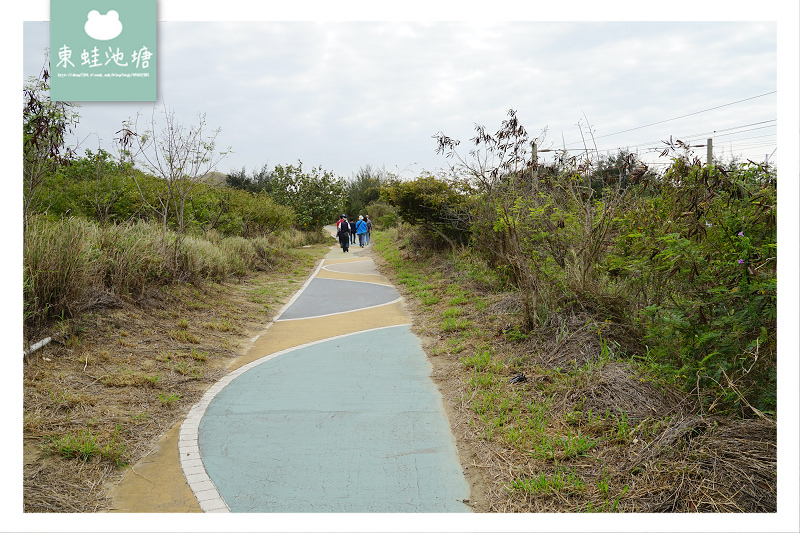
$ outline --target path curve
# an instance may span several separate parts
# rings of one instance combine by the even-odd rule
[[[431,367],[417,337],[413,333],[399,294],[377,270],[366,249],[352,246],[346,255],[336,246],[265,331],[254,340],[245,363],[211,387],[190,412],[180,429],[179,450],[182,472],[204,512],[468,512],[469,486],[465,480],[439,392],[430,377]]]

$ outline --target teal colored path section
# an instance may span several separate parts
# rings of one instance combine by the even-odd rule
[[[406,325],[354,334],[293,350],[248,370],[225,387],[208,406],[199,428],[199,446],[205,469],[232,512],[470,512],[462,500],[469,498],[469,488],[462,473],[447,420],[442,410],[440,394],[429,376],[431,369],[417,338]]]

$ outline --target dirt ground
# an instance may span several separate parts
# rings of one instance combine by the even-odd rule
[[[251,339],[263,329],[291,296],[300,288],[330,246],[317,245],[298,252],[294,263],[235,283],[170,286],[138,296],[135,300],[105,299],[105,307],[91,310],[77,319],[53,324],[31,335],[36,338],[53,337],[53,342],[24,358],[23,440],[23,495],[25,512],[100,512],[113,510],[107,491],[117,484],[129,467],[157,449],[159,440],[178,424],[207,388],[223,376],[248,348]]]
[[[148,471],[135,465],[155,453],[203,392],[238,363],[254,338],[305,281],[330,246],[318,245],[301,252],[295,263],[236,283],[172,286],[128,300],[99,298],[105,307],[93,309],[78,319],[56,323],[31,335],[34,341],[51,335],[55,341],[27,357],[24,362],[23,477],[24,512],[30,513],[115,511],[111,493],[127,471],[146,478]],[[572,336],[557,346],[510,345],[497,336],[497,348],[508,362],[507,372],[525,372],[529,380],[518,387],[531,401],[540,398],[542,387],[557,391],[552,420],[559,421],[547,430],[554,436],[575,429],[566,422],[580,404],[597,412],[620,407],[633,418],[624,445],[606,437],[613,427],[583,420],[578,427],[599,441],[591,456],[574,458],[566,463],[587,482],[579,494],[555,493],[534,497],[508,490],[509,483],[522,474],[530,476],[553,469],[552,462],[535,460],[499,439],[485,439],[470,407],[470,392],[465,384],[471,376],[460,355],[447,351],[448,335],[433,325],[443,309],[422,305],[396,283],[407,298],[405,303],[433,367],[432,376],[441,393],[467,479],[472,489],[470,504],[475,512],[575,512],[603,501],[596,489],[600,481],[618,489],[620,512],[775,512],[777,501],[776,423],[772,420],[738,420],[699,414],[687,396],[660,388],[623,364],[602,364],[580,380],[558,385],[549,382],[554,374],[541,369],[598,351],[588,337]],[[475,318],[488,330],[504,330],[515,307],[513,294],[484,295],[489,307]],[[392,281],[393,271],[376,256],[379,270]],[[446,273],[448,265],[428,265]]]
[[[563,335],[534,334],[527,339],[514,338],[514,326],[521,304],[519,294],[494,290],[471,281],[443,256],[429,255],[399,246],[406,262],[430,273],[427,283],[430,303],[419,300],[383,258],[375,258],[379,268],[407,298],[407,307],[434,369],[433,376],[441,392],[465,468],[474,489],[475,510],[495,513],[584,513],[588,512],[663,513],[774,513],[777,508],[777,424],[774,418],[753,416],[748,418],[705,411],[694,396],[675,389],[626,358],[604,357],[601,337],[623,353],[636,353],[633,338],[625,326],[596,320],[592,316],[573,312],[562,315]],[[531,406],[549,405],[542,441],[517,444],[510,440],[515,427],[491,426],[500,418],[483,418],[473,401],[484,393],[475,387],[476,377],[494,379],[491,391],[492,410],[498,412],[506,400],[521,398]],[[462,305],[459,316],[476,325],[466,333],[442,330],[442,315],[448,310],[448,287],[451,283],[473,295],[481,306]],[[469,356],[489,346],[498,374],[476,372],[465,364]],[[560,446],[577,442],[590,443],[590,452],[575,454]],[[535,449],[538,444],[552,445],[546,457]],[[513,383],[512,378],[519,373],[527,377],[523,382]],[[565,479],[575,486],[554,488]],[[518,423],[527,421],[524,412]],[[524,490],[513,489],[522,482]]]
[[[34,336],[53,336],[54,342],[26,357],[24,368],[24,512],[200,512],[187,485],[157,482],[160,478],[182,476],[177,459],[177,429],[190,408],[215,381],[247,360],[246,354],[254,339],[310,275],[318,261],[330,248],[322,246],[309,249],[301,265],[279,271],[267,272],[241,282],[198,286],[184,285],[146,294],[134,301],[110,300],[109,307],[96,309],[77,320],[56,324]],[[468,423],[456,404],[459,393],[453,360],[433,357],[433,378],[439,386],[471,491],[471,507],[478,512],[488,511],[483,477],[473,444],[463,427]],[[151,491],[149,508],[140,508],[142,499],[129,496],[139,491]]]

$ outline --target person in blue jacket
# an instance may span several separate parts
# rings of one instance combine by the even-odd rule
[[[366,223],[364,220],[362,215],[359,215],[359,219],[356,225],[356,232],[358,236],[359,242],[360,247],[364,248],[365,242],[365,238],[368,228]]]

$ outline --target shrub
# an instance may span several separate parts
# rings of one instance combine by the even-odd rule
[[[245,277],[249,271],[282,263],[289,249],[325,239],[323,232],[304,232],[292,229],[251,239],[239,237],[221,237],[215,232],[209,232],[210,240],[194,236],[181,237],[171,232],[164,236],[158,223],[141,221],[134,224],[114,224],[102,225],[80,217],[56,219],[39,215],[31,218],[28,232],[25,237],[23,280],[23,314],[26,325],[58,317],[73,317],[96,303],[98,297],[109,293],[118,297],[141,294],[148,285],[168,283],[177,280],[213,279],[220,282],[231,276]]]
[[[715,393],[710,402],[744,408],[749,403],[761,410],[775,410],[776,320],[777,314],[776,257],[777,253],[776,182],[774,172],[754,164],[743,165],[727,170],[712,166],[690,165],[680,158],[673,165],[659,185],[650,195],[641,195],[622,220],[616,251],[608,260],[608,267],[625,281],[640,310],[639,319],[646,329],[646,341],[654,359],[673,368],[674,376],[688,389],[698,388]]]
[[[376,230],[386,229],[397,226],[399,222],[399,217],[396,209],[387,203],[378,201],[379,202],[374,202],[365,207],[365,211],[370,217]]]
[[[418,225],[438,236],[453,247],[458,243],[466,244],[470,234],[470,217],[467,205],[467,196],[458,183],[451,183],[426,174],[412,181],[403,181],[396,179],[388,182],[381,191],[381,200],[395,208],[398,214],[404,221],[414,225]]]
[[[265,267],[272,266],[278,263],[279,260],[282,255],[280,247],[276,244],[275,239],[271,239],[265,236],[252,239],[252,246],[260,264]]]

